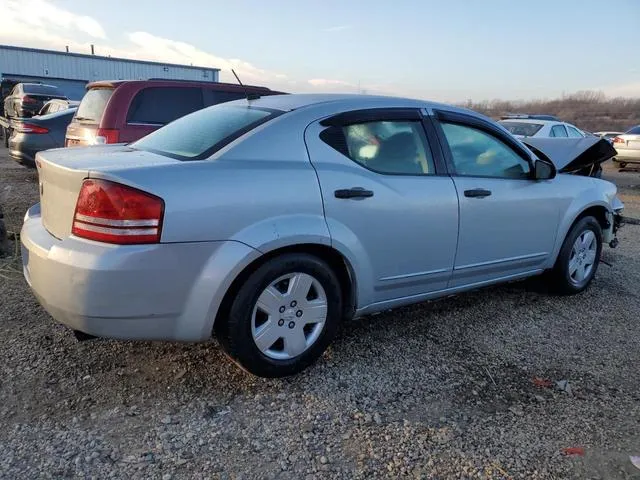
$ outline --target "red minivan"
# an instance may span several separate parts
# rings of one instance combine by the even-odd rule
[[[172,80],[123,80],[119,81],[99,81],[90,83],[72,121],[66,131],[65,146],[70,146],[121,143],[128,143],[139,139],[173,120],[200,109],[216,104],[243,98],[248,94],[263,96],[283,93],[263,87],[221,83]]]

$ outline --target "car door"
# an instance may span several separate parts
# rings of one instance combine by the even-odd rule
[[[445,172],[442,155],[437,147],[434,127],[427,123],[418,109],[376,109],[348,112],[326,121],[313,123],[306,130],[305,137],[311,161],[316,170],[322,191],[326,220],[333,242],[351,253],[359,284],[359,292],[366,292],[358,299],[360,305],[378,304],[446,289],[453,267],[458,225],[458,202],[453,181]]]
[[[439,112],[437,126],[454,183],[458,193],[460,208],[460,220],[458,245],[450,287],[459,287],[518,277],[540,272],[553,249],[558,224],[559,210],[556,191],[553,180],[537,181],[532,179],[532,156],[514,138],[489,122],[469,115],[449,112]]]

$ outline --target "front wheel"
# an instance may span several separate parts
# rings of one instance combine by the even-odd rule
[[[550,273],[552,285],[557,292],[563,294],[575,294],[585,290],[595,276],[599,264],[602,247],[602,233],[600,225],[594,217],[586,216],[578,221],[571,229],[566,237],[559,254],[554,268]]]
[[[255,375],[263,377],[282,377],[298,373],[317,360],[326,349],[335,335],[341,315],[342,298],[340,284],[334,272],[325,262],[314,256],[305,254],[285,254],[268,261],[249,276],[240,288],[231,306],[228,318],[221,318],[216,328],[218,338],[225,352],[242,368]]]

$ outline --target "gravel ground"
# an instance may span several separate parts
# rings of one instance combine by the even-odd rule
[[[283,380],[258,380],[240,371],[225,358],[216,344],[138,343],[111,341],[77,342],[64,327],[54,324],[32,297],[20,273],[18,257],[0,261],[0,407],[0,478],[30,478],[212,478],[216,479],[433,478],[547,479],[551,478],[640,479],[640,471],[631,464],[628,455],[640,455],[640,293],[640,226],[628,225],[621,231],[619,249],[605,251],[606,261],[589,291],[569,299],[549,296],[537,282],[523,282],[393,311],[343,325],[333,346],[318,364],[297,377]],[[6,160],[6,150],[0,150],[0,199],[10,232],[19,230],[24,210],[37,199],[36,174]],[[639,173],[606,173],[621,185],[627,203],[640,206]],[[585,455],[563,455],[562,448],[583,447]],[[567,379],[570,389],[560,390],[554,382]],[[535,377],[553,382],[549,387],[533,383]]]

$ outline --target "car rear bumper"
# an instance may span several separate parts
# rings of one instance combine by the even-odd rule
[[[24,165],[35,167],[35,159],[36,153],[49,149],[60,147],[55,140],[50,134],[27,134],[15,132],[9,139],[9,155],[15,160]]]
[[[23,165],[35,168],[35,155],[37,152],[19,150],[14,148],[10,144],[9,149],[9,154],[12,159]]]
[[[617,153],[613,161],[619,163],[623,162],[630,163],[640,163],[640,150],[632,149],[616,149]]]
[[[239,242],[206,242],[121,246],[89,241],[71,236],[63,240],[53,237],[42,225],[39,203],[27,212],[21,234],[23,267],[24,275],[33,292],[47,312],[57,321],[71,328],[94,336],[124,339],[202,341],[211,337],[214,319],[225,292],[237,273],[235,269],[257,257],[258,252]]]

